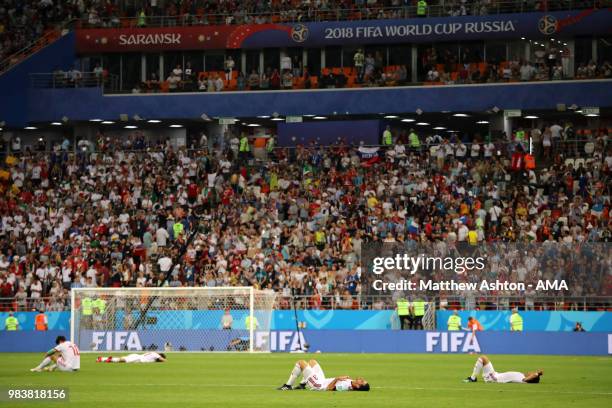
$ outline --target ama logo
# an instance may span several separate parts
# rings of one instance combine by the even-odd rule
[[[429,352],[453,353],[460,352],[467,353],[469,352],[480,353],[480,347],[476,336],[473,336],[472,333],[460,332],[426,332],[426,351]]]

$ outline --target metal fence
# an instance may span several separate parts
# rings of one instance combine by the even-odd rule
[[[495,295],[480,296],[462,295],[442,297],[436,295],[423,298],[429,303],[434,305],[436,310],[508,310],[514,308],[537,311],[612,311],[612,296],[590,296],[572,297],[545,295],[527,296],[511,296]],[[356,294],[294,296],[278,293],[275,309],[279,310],[300,309],[339,310],[391,310],[395,308],[397,297],[385,295],[371,296]],[[46,311],[65,311],[70,310],[70,297],[50,297],[36,298],[13,298],[0,298],[0,312],[45,310]]]
[[[231,13],[210,14],[200,11],[193,14],[186,13],[179,15],[153,15],[142,18],[134,17],[102,17],[94,16],[82,19],[78,23],[77,28],[121,28],[144,27],[162,27],[212,25],[227,25],[251,23],[289,23],[312,22],[367,20],[393,19],[423,17],[443,17],[465,15],[491,15],[507,13],[541,12],[597,8],[609,6],[609,2],[605,0],[570,0],[546,1],[542,2],[519,0],[507,0],[493,1],[488,4],[481,2],[467,2],[462,9],[457,3],[448,4],[443,0],[438,4],[431,4],[427,6],[424,15],[418,15],[418,6],[412,5],[401,7],[385,7],[374,5],[355,5],[351,7],[339,8],[303,9],[297,8],[290,10],[262,12],[248,12],[241,10]]]
[[[66,71],[59,71],[52,73],[33,73],[29,74],[30,82],[30,87],[35,88],[72,88],[95,87],[100,87],[104,91],[116,91],[119,87],[119,80],[118,75],[92,72]]]
[[[593,296],[571,297],[546,295],[528,296],[510,296],[494,295],[481,296],[461,295],[444,297],[434,296],[425,296],[425,300],[434,304],[436,310],[509,310],[513,308],[518,308],[523,310],[546,311],[612,311],[612,297],[606,296]],[[377,310],[386,310],[395,308],[398,297],[383,295],[374,296],[356,295],[305,296],[285,297],[281,295],[278,304],[278,309],[291,309],[294,303],[298,309],[312,308],[316,309]]]

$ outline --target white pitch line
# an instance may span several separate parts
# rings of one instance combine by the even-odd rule
[[[227,388],[263,388],[272,389],[276,386],[269,384],[215,384],[195,383],[191,384],[185,383],[143,383],[139,384],[129,383],[119,383],[115,384],[104,384],[105,386],[114,387],[155,386],[179,387],[182,386],[186,387]],[[467,390],[469,386],[461,388],[443,387],[415,387],[393,386],[373,386],[372,388],[381,390],[388,389],[414,391],[459,391],[463,392]],[[612,392],[596,392],[580,391],[534,390],[536,389],[529,390],[521,389],[521,393],[546,394],[588,395],[603,396],[611,396]],[[509,388],[505,390],[501,387],[491,384],[489,389],[478,388],[478,392],[486,391],[499,393],[500,392],[515,390],[515,388]],[[38,386],[41,384],[19,384],[22,386]]]

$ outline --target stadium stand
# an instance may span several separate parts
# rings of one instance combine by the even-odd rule
[[[537,168],[521,165],[524,145],[519,139],[487,141],[472,137],[421,136],[423,147],[412,150],[405,133],[398,136],[394,147],[380,150],[376,160],[362,161],[358,147],[341,144],[325,147],[314,145],[275,149],[269,161],[253,161],[247,166],[235,135],[224,151],[193,138],[189,149],[176,149],[164,141],[149,142],[139,130],[123,142],[100,132],[95,143],[82,140],[75,144],[66,139],[48,152],[25,149],[13,143],[0,171],[0,211],[2,215],[0,277],[4,308],[33,308],[44,298],[46,310],[64,310],[72,287],[159,286],[169,277],[169,286],[253,285],[279,291],[285,295],[277,307],[287,308],[290,293],[303,295],[305,304],[314,308],[339,308],[382,307],[384,303],[360,300],[359,255],[361,245],[373,240],[429,242],[536,242],[551,241],[571,245],[612,240],[612,230],[609,216],[612,157],[607,128],[588,133],[566,126],[559,138],[552,138],[550,126],[529,130],[536,141]],[[573,285],[571,295],[612,294],[612,281],[605,270],[585,270],[587,263],[564,269],[564,279],[577,283],[588,273],[583,285]],[[530,266],[521,280],[556,274],[553,265]],[[493,272],[502,278],[518,266],[507,261],[507,267]],[[586,142],[595,146],[584,150]]]
[[[42,0],[29,0],[25,1],[3,0],[0,4],[0,73],[37,50],[52,42],[61,35],[63,30],[78,28],[174,27],[181,26],[282,23],[329,21],[398,19],[415,17],[482,16],[490,14],[589,9],[605,7],[605,3],[598,0],[589,0],[569,2],[561,1],[526,2],[520,0],[474,1],[429,1],[424,16],[417,13],[417,1],[383,0],[353,1],[228,1],[222,2],[203,0],[168,1],[164,0],[127,2],[116,0],[102,2],[90,0],[74,1]]]

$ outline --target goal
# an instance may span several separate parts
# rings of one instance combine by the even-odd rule
[[[140,351],[144,350],[216,352],[223,351],[250,352],[270,351],[269,337],[276,292],[269,290],[256,290],[252,287],[183,287],[177,288],[74,288],[71,292],[71,340],[83,351]]]

